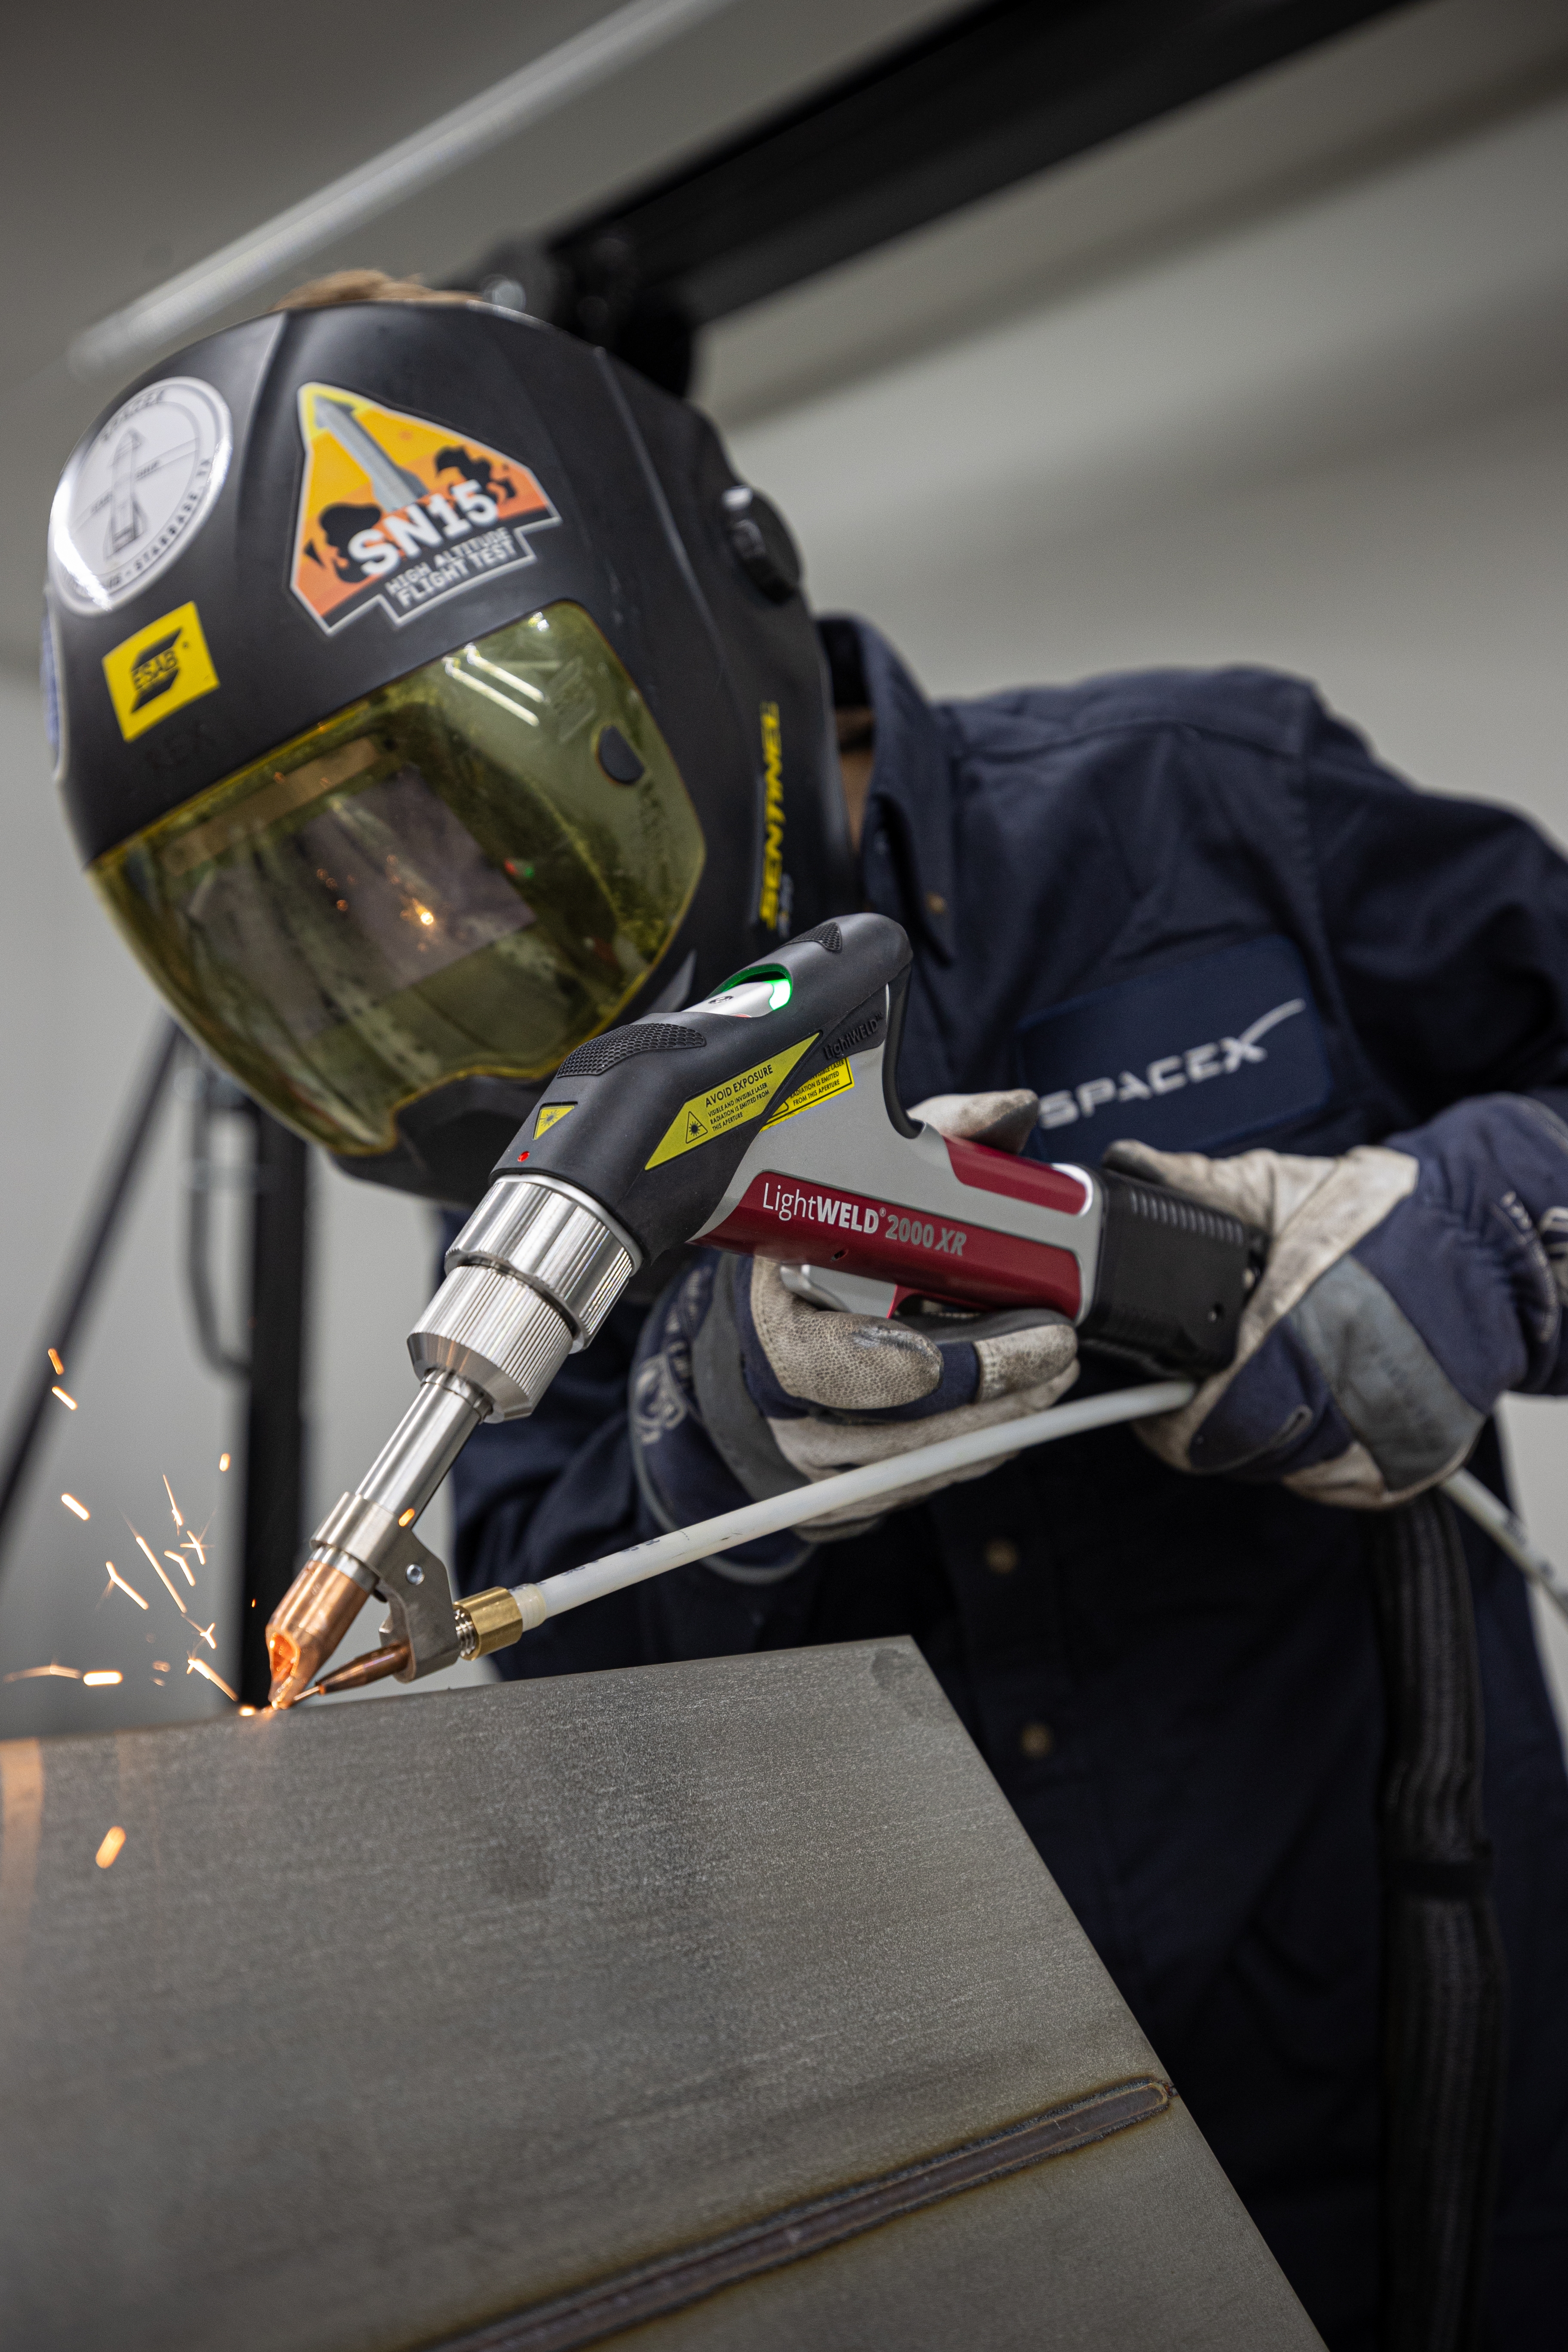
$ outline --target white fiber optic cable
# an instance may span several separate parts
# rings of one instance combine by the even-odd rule
[[[1047,1409],[1013,1421],[951,1438],[695,1523],[513,1591],[528,1629],[570,1609],[682,1565],[862,1503],[879,1502],[922,1478],[950,1474],[1085,1431],[1178,1410],[1195,1394],[1193,1381],[1176,1381],[1145,1385]]]
[[[1443,1489],[1458,1508],[1466,1512],[1546,1595],[1564,1616],[1568,1618],[1568,1579],[1535,1547],[1523,1523],[1468,1471],[1460,1470],[1443,1482]]]
[[[881,1502],[922,1479],[952,1474],[1068,1436],[1178,1410],[1196,1393],[1194,1382],[1175,1381],[1148,1384],[1047,1409],[1007,1423],[938,1442],[671,1531],[533,1583],[512,1588],[526,1629],[614,1591],[750,1541],[859,1505]],[[1459,1471],[1443,1482],[1443,1489],[1568,1616],[1568,1580],[1536,1549],[1521,1522],[1467,1471]]]

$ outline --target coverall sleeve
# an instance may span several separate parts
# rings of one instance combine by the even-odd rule
[[[1504,1092],[1532,1095],[1568,1119],[1568,863],[1527,818],[1503,806],[1413,789],[1378,765],[1354,731],[1324,713],[1308,761],[1306,809],[1329,939],[1353,1028],[1386,1086],[1408,1106],[1406,1124],[1418,1125],[1467,1096]]]

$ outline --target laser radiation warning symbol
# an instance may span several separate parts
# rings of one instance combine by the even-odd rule
[[[782,1084],[816,1039],[816,1032],[774,1055],[683,1104],[646,1165],[649,1171],[736,1128],[764,1112]]]
[[[327,383],[309,383],[299,390],[299,417],[306,455],[290,578],[291,589],[328,634],[374,604],[398,624],[499,572],[534,561],[528,533],[561,520],[532,472],[518,460],[444,427]]]

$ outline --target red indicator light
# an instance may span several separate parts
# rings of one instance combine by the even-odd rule
[[[518,1161],[520,1164],[528,1160],[530,1153],[525,1150],[518,1155]]]

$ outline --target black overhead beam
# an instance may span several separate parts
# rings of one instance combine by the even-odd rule
[[[693,331],[1410,0],[991,0],[953,16],[686,165],[531,243],[496,246],[468,281],[610,349],[674,391],[686,388]]]

